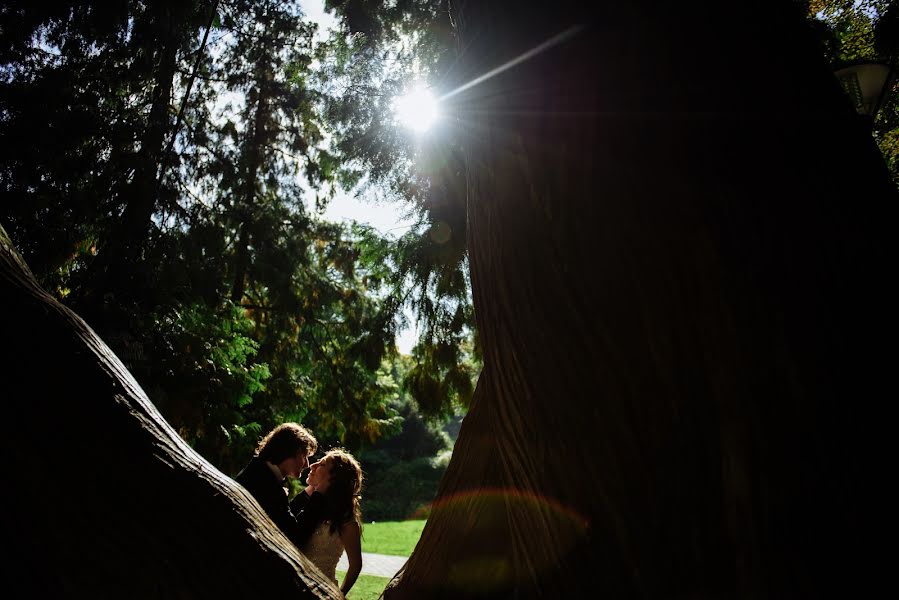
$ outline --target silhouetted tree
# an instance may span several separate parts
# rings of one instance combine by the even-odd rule
[[[896,197],[882,160],[821,57],[797,6],[773,2],[754,4],[752,17],[741,4],[584,3],[461,2],[453,15],[459,34],[459,69],[469,81],[540,47],[540,51],[457,95],[451,108],[465,132],[469,256],[476,319],[485,365],[422,539],[387,597],[806,597],[870,595],[886,570],[868,551],[886,520],[876,483],[885,471],[882,397],[890,367],[879,342],[892,339],[888,249]]]

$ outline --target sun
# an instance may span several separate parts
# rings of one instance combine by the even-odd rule
[[[430,91],[422,87],[417,87],[395,100],[393,110],[398,121],[405,126],[419,133],[425,133],[440,117],[437,100]]]

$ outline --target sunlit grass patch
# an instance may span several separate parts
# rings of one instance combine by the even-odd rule
[[[364,523],[363,527],[362,552],[402,556],[409,556],[412,552],[420,537],[426,520],[413,520],[411,521]]]
[[[384,589],[390,580],[389,578],[360,574],[348,596],[348,600],[376,600]],[[342,581],[345,573],[337,570],[337,577],[338,581]]]

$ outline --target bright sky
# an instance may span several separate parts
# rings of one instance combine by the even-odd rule
[[[404,208],[400,203],[378,202],[357,198],[344,192],[338,192],[330,202],[323,216],[328,221],[355,221],[368,224],[385,234],[396,236],[401,235],[412,224],[412,220],[403,219]],[[319,25],[318,40],[326,38],[328,28],[336,27],[336,20],[331,14],[324,12],[324,0],[300,0],[300,5],[307,16]],[[397,335],[397,346],[401,353],[408,354],[416,341],[417,333],[413,315],[407,311],[406,315],[412,326]]]
[[[326,30],[336,26],[337,20],[331,13],[325,12],[324,7],[324,0],[300,0],[300,5],[305,15],[318,24],[320,29],[317,39],[325,39]]]

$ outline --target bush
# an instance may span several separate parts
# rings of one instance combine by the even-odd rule
[[[396,409],[403,420],[401,432],[391,438],[382,440],[369,449],[363,451],[360,456],[366,479],[363,495],[363,512],[365,521],[400,520],[415,518],[427,518],[423,514],[427,513],[449,461],[452,443],[447,435],[437,424],[423,418],[409,400],[398,402]]]
[[[436,493],[439,482],[446,468],[445,463],[435,461],[432,457],[422,457],[410,460],[397,460],[385,451],[374,451],[367,454],[363,466],[367,471],[367,484],[363,496],[364,520],[369,521],[383,521],[404,520],[414,518],[427,518],[420,515],[429,510],[429,505]]]

